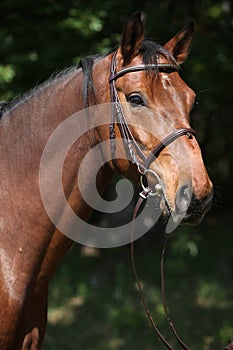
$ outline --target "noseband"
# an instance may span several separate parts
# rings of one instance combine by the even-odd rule
[[[161,191],[160,180],[157,174],[149,168],[152,162],[158,158],[163,149],[180,137],[186,134],[189,139],[192,139],[195,134],[194,130],[190,128],[180,128],[171,133],[155,146],[150,152],[148,156],[145,155],[132,134],[123,111],[117,91],[115,81],[119,78],[128,73],[142,71],[155,70],[161,72],[171,72],[178,71],[177,65],[169,63],[148,64],[148,65],[141,64],[124,68],[116,72],[116,60],[117,50],[113,56],[111,63],[109,80],[110,86],[110,93],[112,108],[110,128],[110,143],[113,163],[116,169],[117,167],[115,153],[116,149],[115,134],[115,122],[118,123],[126,152],[133,164],[137,166],[138,171],[140,175],[140,181],[142,188],[141,194],[139,195],[145,199],[149,196],[153,196],[157,195],[158,191]],[[147,176],[149,173],[155,177],[159,186],[158,185],[154,192],[147,184]],[[142,162],[138,161],[138,156],[141,158]]]

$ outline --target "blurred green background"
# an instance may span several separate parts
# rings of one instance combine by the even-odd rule
[[[53,0],[1,0],[0,5],[0,100],[11,99],[48,78],[51,74],[64,68],[78,63],[80,58],[87,55],[106,52],[118,44],[127,16],[136,10],[142,10],[146,15],[146,35],[163,44],[192,19],[197,25],[192,49],[189,59],[182,67],[182,76],[197,93],[199,103],[192,114],[192,125],[197,131],[207,168],[215,186],[216,198],[213,210],[198,228],[179,227],[170,241],[166,262],[166,292],[171,314],[179,332],[192,350],[207,350],[222,349],[228,342],[233,341],[233,255],[232,177],[233,149],[232,145],[233,105],[232,97],[233,85],[233,29],[232,2],[228,0],[219,1],[173,0],[162,1],[114,0],[101,1],[93,0],[80,1],[76,0],[57,1]],[[104,250],[89,249],[75,244],[64,260],[51,283],[47,333],[43,350],[50,350],[115,350],[164,349],[149,326],[138,296],[130,264],[129,247]],[[162,243],[162,236],[151,232],[135,243],[137,265],[151,311],[165,335],[172,341],[172,336],[167,326],[161,304],[159,273],[159,260]]]

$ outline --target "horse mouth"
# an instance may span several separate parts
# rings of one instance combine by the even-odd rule
[[[186,211],[182,211],[178,210],[174,211],[172,210],[167,202],[164,198],[160,201],[160,206],[163,218],[167,220],[172,220],[176,225],[178,224],[182,224],[190,226],[196,226],[200,224],[207,212],[211,210],[213,201],[213,197],[212,192],[210,195],[205,198],[201,200],[196,199],[194,195]]]

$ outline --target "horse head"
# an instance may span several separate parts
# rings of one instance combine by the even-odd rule
[[[122,147],[113,147],[117,160],[112,162],[114,167],[123,175],[138,181],[141,173],[149,185],[149,192],[160,198],[160,207],[164,216],[172,218],[173,222],[195,225],[199,223],[206,212],[210,209],[212,200],[212,184],[208,176],[203,160],[200,148],[196,139],[194,130],[190,126],[190,119],[189,115],[195,103],[195,93],[183,80],[179,73],[181,64],[186,60],[192,41],[194,26],[191,22],[163,46],[144,38],[144,31],[140,13],[135,13],[129,18],[124,31],[119,49],[110,55],[111,63],[110,83],[111,87],[111,102],[116,105],[116,109],[113,113],[112,122],[110,126],[110,136],[111,140],[123,138]],[[128,153],[129,157],[122,157],[123,152]]]

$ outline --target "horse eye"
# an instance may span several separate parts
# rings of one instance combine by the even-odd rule
[[[133,107],[144,106],[145,104],[141,96],[137,94],[135,94],[128,96],[127,101],[128,99],[128,101],[131,105]]]

